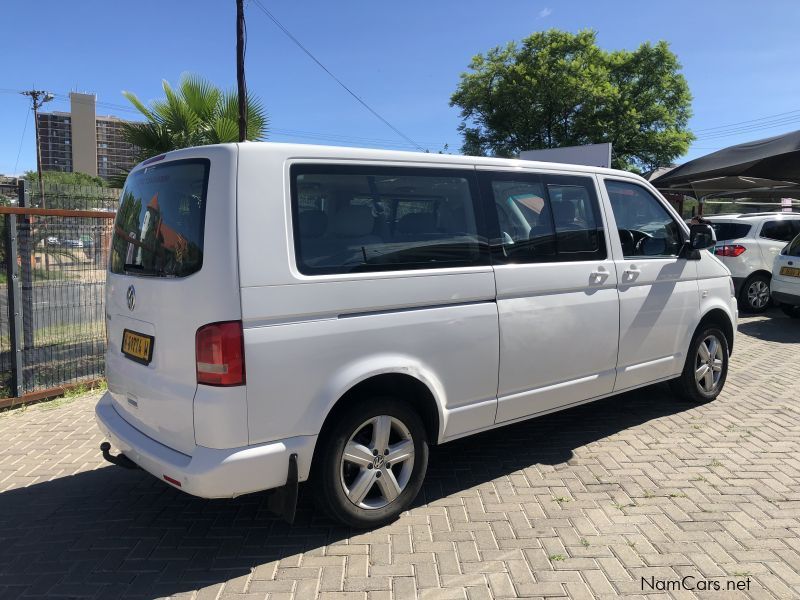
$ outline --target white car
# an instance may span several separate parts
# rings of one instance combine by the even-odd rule
[[[353,526],[375,526],[392,520],[412,503],[426,473],[429,446],[655,383],[671,381],[677,395],[695,402],[713,401],[724,385],[737,322],[737,305],[728,269],[709,251],[715,240],[708,224],[689,227],[645,179],[623,171],[529,161],[272,143],[242,143],[179,150],[144,161],[128,175],[114,230],[106,293],[108,391],[96,405],[97,422],[109,441],[100,448],[111,462],[137,465],[174,487],[200,497],[221,498],[274,488],[274,507],[291,521],[299,483],[310,479],[316,498],[334,517]],[[110,455],[110,443],[123,455]]]
[[[731,271],[738,297],[739,307],[744,310],[756,313],[765,311],[769,305],[773,263],[786,244],[800,232],[800,214],[771,212],[769,213],[737,214],[705,217],[715,231],[717,240],[714,252]]]
[[[772,287],[772,296],[774,300],[787,315],[794,318],[800,318],[800,233],[782,251],[775,259],[773,268]]]

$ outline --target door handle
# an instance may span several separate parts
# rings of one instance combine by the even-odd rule
[[[641,270],[634,265],[632,265],[627,269],[623,273],[624,278],[629,280],[633,280],[637,278],[641,274]]]
[[[601,266],[595,270],[590,273],[590,283],[601,283],[608,278],[609,274],[608,270]]]

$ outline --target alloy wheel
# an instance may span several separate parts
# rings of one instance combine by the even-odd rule
[[[749,304],[755,309],[760,309],[765,307],[769,301],[770,295],[769,285],[764,280],[757,279],[750,284],[747,291],[747,296]]]
[[[414,466],[414,441],[408,427],[398,419],[387,415],[380,415],[368,419],[358,426],[344,447],[340,467],[340,481],[346,496],[355,505],[364,509],[380,509],[394,501],[408,485]]]
[[[706,394],[710,394],[714,392],[719,384],[724,363],[723,346],[715,335],[709,335],[699,344],[695,362],[695,380],[699,390]]]

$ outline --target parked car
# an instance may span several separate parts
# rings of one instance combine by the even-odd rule
[[[800,232],[800,214],[771,212],[767,213],[740,214],[711,216],[705,218],[715,230],[717,241],[714,252],[731,271],[738,298],[738,306],[744,310],[755,313],[762,312],[768,308],[770,300],[770,286],[772,278],[772,267],[776,257],[791,239]]]
[[[49,246],[58,246],[60,243],[58,237],[54,236],[48,236],[46,239],[46,244]]]
[[[65,239],[63,242],[64,246],[70,248],[83,248],[84,244],[83,240],[78,238],[74,239]]]
[[[775,301],[788,316],[795,318],[800,318],[800,234],[798,234],[781,252],[775,259],[773,268],[772,287],[772,296]]]
[[[274,505],[291,520],[299,482],[309,480],[320,503],[336,518],[353,526],[375,526],[392,520],[411,504],[424,479],[430,446],[658,382],[670,382],[677,395],[697,403],[713,400],[724,386],[737,322],[737,304],[729,271],[711,252],[714,231],[705,223],[689,227],[645,179],[624,171],[528,161],[271,143],[245,143],[179,150],[145,161],[129,174],[114,229],[106,290],[108,391],[95,407],[99,427],[122,455],[111,455],[108,441],[101,448],[108,461],[125,464],[131,461],[172,486],[201,497],[218,498],[275,488]]]

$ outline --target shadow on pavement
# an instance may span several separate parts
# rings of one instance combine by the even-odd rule
[[[219,583],[245,575],[260,564],[314,550],[344,539],[356,533],[321,516],[303,488],[296,524],[289,526],[267,511],[267,493],[254,494],[231,500],[201,500],[176,491],[145,473],[110,466],[0,493],[0,598],[41,595],[72,597],[166,596]],[[677,401],[663,385],[654,386],[432,448],[428,477],[416,504],[418,506],[531,466],[564,464],[572,458],[574,449],[650,420],[688,410],[695,406]]]
[[[740,321],[737,329],[739,333],[765,341],[781,343],[797,343],[800,339],[800,319],[789,318],[779,309],[771,308],[763,315],[767,318]]]

